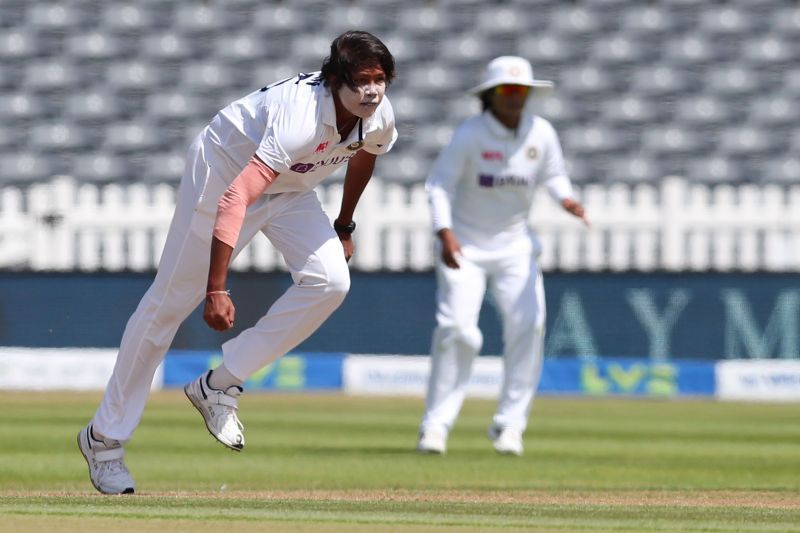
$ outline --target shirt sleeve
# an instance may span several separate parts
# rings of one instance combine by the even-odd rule
[[[265,109],[267,125],[261,141],[255,153],[263,162],[278,174],[288,171],[293,163],[313,152],[313,136],[316,129],[314,117],[303,108],[293,108],[277,104],[273,104]]]
[[[551,197],[557,201],[560,201],[574,196],[572,185],[567,173],[562,150],[556,131],[549,122],[545,121],[545,159],[543,167],[544,177],[543,175],[544,183]],[[545,120],[538,117],[537,120]]]
[[[455,132],[450,142],[440,153],[435,161],[426,181],[426,189],[428,196],[431,210],[433,230],[437,232],[442,229],[452,227],[452,207],[458,184],[467,170],[470,139],[467,128],[463,124]]]

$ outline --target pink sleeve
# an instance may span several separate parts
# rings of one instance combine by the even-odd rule
[[[258,158],[252,157],[246,166],[229,186],[219,201],[214,229],[213,236],[231,247],[235,247],[246,211],[247,207],[255,202],[264,192],[277,176],[276,172]]]

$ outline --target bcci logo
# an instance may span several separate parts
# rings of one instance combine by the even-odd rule
[[[291,166],[290,170],[297,173],[307,173],[315,167],[315,163],[298,163]]]
[[[363,140],[359,140],[352,143],[347,146],[346,148],[351,151],[356,151],[363,147],[364,145],[365,144]]]

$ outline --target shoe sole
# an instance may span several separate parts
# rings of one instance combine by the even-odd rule
[[[209,434],[218,442],[230,450],[240,452],[243,450],[243,445],[238,446],[231,444],[229,444],[219,439],[209,426],[203,411],[202,405],[198,405],[192,396],[189,391],[189,385],[184,386],[184,392],[187,398],[200,414],[203,420]]]
[[[94,481],[91,476],[91,464],[86,453],[84,451],[81,441],[81,436],[84,430],[81,430],[77,436],[77,444],[79,449],[87,464],[89,476],[90,481],[94,487],[97,491],[103,494],[111,495],[122,494],[134,494],[135,492],[134,487],[129,487],[118,493],[114,492],[106,492],[101,489]]]
[[[416,452],[419,454],[426,455],[445,455],[446,452],[443,450],[436,449],[420,448],[416,448]]]

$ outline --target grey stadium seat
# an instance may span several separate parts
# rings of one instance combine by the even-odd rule
[[[176,119],[189,119],[195,117],[199,114],[211,112],[204,98],[182,92],[178,92],[156,93],[148,96],[147,101],[146,114],[151,118],[157,121]],[[217,112],[216,108],[213,112]]]
[[[561,93],[556,85],[556,92],[552,93],[544,98],[531,99],[528,104],[530,110],[534,113],[543,117],[555,125],[557,129],[567,125],[577,120],[580,115],[580,111],[577,106],[568,95]]]
[[[150,63],[140,60],[134,60],[132,61],[122,62],[113,64],[107,69],[106,76],[106,82],[109,86],[119,90],[135,90],[148,91],[155,90],[165,84],[165,77],[163,71],[154,66]]]
[[[419,34],[432,35],[444,35],[450,33],[456,26],[457,21],[445,7],[435,3],[411,9],[404,9],[400,14],[398,22],[398,31],[405,35],[415,35]]]
[[[531,61],[535,75],[539,66],[546,64],[558,64],[567,65],[578,62],[583,62],[586,56],[583,46],[575,40],[568,37],[550,33],[546,33],[542,35],[525,35],[519,39],[517,47],[517,54]]]
[[[36,3],[28,8],[27,22],[28,26],[38,32],[51,31],[63,31],[80,26],[81,18],[80,6],[70,3]]]
[[[9,125],[0,123],[0,152],[12,152],[24,147],[27,145],[27,133],[23,128],[15,127],[10,127]]]
[[[759,179],[763,182],[778,183],[792,185],[800,184],[800,157],[795,154],[767,161],[761,168]]]
[[[50,157],[42,156],[38,154],[29,152],[18,152],[16,153],[0,153],[0,177],[4,183],[8,184],[28,182],[35,182],[50,179],[53,175],[57,173],[57,167],[54,163],[54,159]]]
[[[635,94],[611,99],[606,99],[603,105],[601,115],[604,120],[610,124],[629,125],[643,125],[652,123],[664,116],[657,102],[647,99]]]
[[[748,96],[753,95],[760,91],[762,77],[755,70],[738,65],[720,67],[712,68],[707,72],[705,88],[715,94],[729,96],[735,95]]]
[[[702,157],[691,160],[687,166],[687,177],[693,182],[713,184],[732,183],[738,183],[743,181],[747,177],[740,165],[727,158],[717,155],[713,155],[709,157]]]
[[[624,130],[606,128],[598,124],[586,126],[578,125],[566,130],[562,136],[562,142],[564,146],[564,150],[573,154],[586,154],[593,155],[618,153],[622,150],[627,148],[626,137]]]
[[[393,150],[385,155],[380,157],[378,161],[379,168],[376,171],[376,175],[387,181],[406,183],[419,183],[425,181],[430,166],[427,160],[424,160],[417,154],[406,152],[396,152]]]
[[[657,163],[645,153],[640,152],[636,152],[631,154],[627,154],[613,158],[609,165],[607,181],[618,181],[636,183],[655,183],[663,177],[661,169]]]
[[[94,31],[93,32],[70,35],[67,39],[66,44],[66,50],[67,54],[74,58],[92,60],[100,60],[113,59],[122,55],[125,48],[115,35]]]
[[[117,33],[122,32],[150,33],[154,28],[158,26],[157,21],[163,17],[156,17],[157,9],[149,9],[148,7],[140,5],[132,1],[126,2],[114,2],[104,3],[103,7],[101,27],[110,29]]]
[[[536,18],[532,20],[526,17],[521,17],[518,9],[511,6],[486,4],[480,8],[475,18],[477,32],[488,36],[503,35],[517,35],[521,32],[532,30],[531,25],[535,23]]]
[[[16,28],[0,33],[0,60],[6,61],[17,60],[23,60],[31,57],[35,57],[39,52],[39,47],[36,37],[31,32],[24,29]]]
[[[728,46],[716,46],[702,33],[700,34],[687,34],[668,40],[663,47],[662,57],[668,64],[681,67],[702,66],[708,65],[720,60],[732,49]]]
[[[198,94],[204,94],[215,93],[238,85],[237,80],[237,71],[231,66],[221,62],[207,61],[189,63],[183,67],[181,75],[181,86],[188,92]]]
[[[141,52],[143,56],[151,60],[173,61],[179,61],[194,57],[199,53],[191,38],[169,32],[162,33],[151,33],[141,44]]]
[[[325,29],[332,35],[338,35],[348,30],[355,29],[363,29],[379,35],[381,29],[393,27],[393,20],[384,14],[384,10],[371,8],[369,3],[361,3],[342,6],[329,10],[325,19]]]
[[[267,44],[261,39],[254,35],[242,34],[235,34],[231,35],[223,34],[214,40],[213,48],[213,56],[226,62],[230,61],[243,63],[249,66],[253,63],[258,61],[264,57]]]
[[[788,143],[784,135],[774,133],[768,130],[751,127],[733,126],[721,131],[718,147],[720,152],[734,156],[762,156],[775,155],[783,151]]]
[[[588,36],[601,31],[602,27],[599,18],[595,16],[591,10],[579,5],[561,4],[563,6],[555,10],[550,21],[549,27],[549,31],[572,38],[583,36]]]
[[[152,183],[169,183],[178,184],[183,174],[185,163],[185,158],[183,152],[159,152],[149,157],[147,163],[142,179],[147,182]]]
[[[704,94],[703,95],[682,99],[677,102],[677,107],[675,115],[676,120],[691,127],[697,127],[710,126],[715,127],[725,124],[733,115],[733,111],[725,100]]]
[[[706,135],[692,128],[669,125],[653,128],[645,131],[642,136],[642,147],[649,152],[660,155],[700,155],[706,152],[713,141]]]
[[[654,58],[656,53],[656,48],[648,41],[644,39],[634,40],[624,35],[617,34],[611,37],[598,39],[593,41],[590,46],[589,58],[593,61],[610,68],[617,68],[620,66],[631,65],[648,61]]]
[[[117,153],[150,151],[154,149],[163,147],[162,132],[160,128],[150,123],[144,122],[134,122],[124,123],[111,123],[106,129],[104,148],[105,147]]]
[[[121,113],[121,108],[117,96],[113,93],[105,91],[93,91],[91,92],[78,92],[67,97],[64,110],[65,114],[72,119],[78,121],[94,121],[103,122],[117,118]]]
[[[231,27],[232,23],[232,18],[228,10],[222,5],[214,3],[205,3],[181,2],[175,10],[172,26],[179,32],[189,34],[209,34],[216,33]]]
[[[592,63],[587,63],[580,66],[564,69],[560,76],[560,86],[559,90],[583,96],[594,95],[610,92],[615,86],[615,81],[607,71]]]
[[[710,36],[740,36],[749,34],[753,29],[757,27],[755,19],[746,13],[733,6],[721,6],[710,3],[703,11],[698,22],[698,30]]]
[[[102,154],[84,154],[73,157],[71,163],[70,174],[79,180],[89,182],[115,182],[124,180],[130,178],[133,170],[127,160],[114,155]]]
[[[794,65],[798,57],[797,47],[796,43],[789,44],[788,42],[779,38],[774,35],[769,35],[762,37],[758,37],[749,39],[742,44],[741,48],[742,52],[741,57],[755,65],[777,65],[790,64]]]
[[[628,35],[642,36],[648,38],[670,33],[676,28],[677,23],[671,15],[670,10],[656,4],[637,5],[637,4],[624,11],[621,18],[621,26],[624,33]]]
[[[282,32],[287,33],[299,31],[306,27],[307,21],[304,10],[287,3],[276,3],[267,5],[259,5],[250,18],[253,29],[269,32]]]
[[[22,120],[25,119],[33,119],[43,116],[47,110],[42,104],[42,100],[30,94],[13,92],[8,92],[4,92],[0,98],[0,118],[8,120],[12,123],[14,119]]]
[[[50,123],[38,124],[32,127],[30,135],[30,146],[36,149],[41,153],[45,154],[52,151],[77,150],[89,146],[90,141],[85,131],[77,125],[65,122],[52,122]]]
[[[493,48],[491,37],[485,38],[479,34],[472,33],[453,36],[445,36],[440,43],[439,58],[448,64],[456,66],[464,64],[477,64],[482,67],[490,60],[497,55]]]
[[[663,96],[685,94],[691,89],[692,82],[686,72],[681,70],[664,65],[658,65],[652,66],[647,66],[636,70],[633,74],[630,88],[642,95],[651,96]]]
[[[781,94],[776,95],[764,96],[755,99],[748,111],[748,122],[766,128],[795,129],[800,121],[800,108],[795,100]]]
[[[78,84],[80,69],[75,65],[69,62],[61,60],[47,60],[33,62],[27,65],[24,75],[23,86],[34,92],[51,92],[56,91],[62,93],[70,90]]]
[[[800,7],[795,4],[788,6],[784,6],[771,12],[771,22],[770,26],[771,30],[786,39],[800,39]]]

